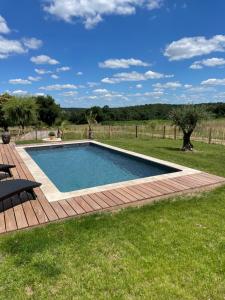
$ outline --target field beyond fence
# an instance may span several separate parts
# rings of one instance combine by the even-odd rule
[[[94,138],[99,139],[119,138],[117,137],[126,138],[156,138],[182,139],[182,131],[177,127],[172,125],[165,121],[165,123],[150,122],[146,124],[130,125],[125,123],[125,125],[97,125],[93,127],[94,131]],[[206,121],[197,126],[192,136],[192,140],[200,141],[208,143],[225,144],[225,122],[224,118],[219,120],[214,120]],[[22,135],[18,128],[10,128],[12,140],[16,142],[21,141],[28,141],[35,140],[39,141],[47,137],[50,131],[55,131],[57,134],[57,128],[38,128],[30,127],[25,129],[24,133]],[[88,129],[87,125],[69,125],[62,129],[63,133],[63,138],[67,140],[74,139],[86,139],[88,136]]]

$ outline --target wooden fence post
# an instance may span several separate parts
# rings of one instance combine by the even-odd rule
[[[138,136],[138,126],[136,124],[136,139]]]
[[[163,139],[165,139],[166,135],[166,126],[164,124],[163,129]]]
[[[175,125],[174,130],[174,140],[178,139],[177,138],[177,127]]]
[[[38,139],[38,131],[36,126],[35,131],[35,136],[37,142]]]
[[[209,131],[209,138],[208,143],[211,144],[212,140],[212,128],[210,128]]]

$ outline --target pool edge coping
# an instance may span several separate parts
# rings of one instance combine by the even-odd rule
[[[92,140],[78,140],[76,141],[62,142],[58,142],[42,144],[23,145],[19,145],[15,147],[16,150],[35,180],[42,183],[41,189],[45,196],[48,201],[51,202],[62,200],[93,193],[101,192],[118,188],[124,187],[156,181],[164,179],[169,179],[187,175],[201,173],[201,171],[183,166],[175,163],[173,163],[142,154],[106,144]],[[26,150],[28,148],[46,147],[53,146],[81,144],[85,143],[91,143],[109,149],[116,151],[139,158],[153,162],[169,167],[174,168],[180,170],[176,172],[164,174],[126,181],[115,183],[89,188],[68,192],[60,192],[58,189],[31,157]]]

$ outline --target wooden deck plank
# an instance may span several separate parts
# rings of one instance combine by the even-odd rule
[[[120,205],[125,203],[113,193],[110,191],[103,191],[102,193],[107,197],[116,203],[116,205]]]
[[[117,192],[127,199],[125,203],[127,203],[132,202],[137,200],[138,199],[131,194],[126,192],[121,188],[117,189],[116,188],[116,192]]]
[[[125,196],[119,192],[119,189],[112,189],[114,190],[110,190],[110,194],[111,193],[121,200],[123,203],[127,203],[132,202],[128,199],[129,198]]]
[[[135,200],[142,200],[142,196],[141,196],[137,193],[133,191],[128,189],[129,188],[123,187],[122,190],[127,193],[131,195],[135,198],[137,199]]]
[[[106,208],[110,207],[108,204],[95,194],[89,194],[90,197],[101,206],[101,208],[105,209]]]
[[[144,189],[139,185],[134,185],[127,187],[127,189],[139,194],[140,195],[142,196],[142,199],[148,199],[150,197],[149,192]]]
[[[29,196],[28,194],[24,192],[21,199],[21,204],[23,209],[23,213],[21,212],[25,217],[27,222],[27,226],[35,226],[39,224],[38,220],[36,216],[33,208],[29,200]],[[8,144],[8,152],[9,152],[11,156],[12,164],[16,164],[16,168],[12,169],[12,173],[14,178],[22,178],[21,175],[22,174],[19,174],[20,167],[14,155],[13,151],[11,151],[11,148]],[[16,216],[16,213],[15,214]]]
[[[69,217],[77,215],[76,211],[74,210],[66,200],[60,200],[58,203],[60,204],[68,216],[71,216]]]
[[[154,189],[153,189],[151,185],[147,186],[149,185],[145,183],[143,184],[138,185],[138,189],[147,194],[147,197],[157,197],[162,195],[163,194],[158,191]]]
[[[13,208],[7,208],[9,209],[5,208],[8,207],[4,205],[4,201],[3,200],[3,205],[5,213],[5,224],[6,230],[7,232],[12,231],[14,231],[18,229],[15,217]]]
[[[101,206],[88,195],[82,195],[81,198],[82,198],[95,210],[100,210],[101,208]]]
[[[111,207],[115,206],[116,204],[117,206],[116,202],[115,202],[104,194],[105,193],[99,192],[100,193],[96,193],[94,194],[100,198]]]
[[[22,205],[20,204],[20,200],[18,196],[14,196],[13,198],[12,196],[12,206],[14,210],[14,213],[16,221],[18,228],[19,229],[28,227],[27,219],[26,218]]]
[[[74,198],[69,198],[71,199],[67,199],[67,201],[72,207],[76,212],[78,214],[84,214],[85,212],[85,210],[78,204]]]
[[[82,197],[78,196],[79,197],[75,197],[74,200],[75,201],[79,204],[78,205],[82,207],[85,211],[86,212],[88,213],[94,211],[94,210]]]
[[[28,172],[28,168],[26,172],[25,173],[26,168],[25,164],[22,161],[19,155],[16,151],[14,147],[11,144],[10,146],[12,154],[14,157],[16,165],[17,170],[20,178],[22,178],[30,180],[34,180],[29,171]],[[38,222],[38,223],[42,224],[48,222],[48,219],[38,199],[34,200],[30,200],[30,203],[34,213]],[[31,219],[32,217],[33,216],[28,216],[28,219]],[[29,221],[34,223],[36,222],[34,219],[33,221]]]
[[[68,217],[68,216],[67,214],[59,203],[58,201],[55,201],[51,203],[52,206],[55,211],[61,220],[62,219]]]

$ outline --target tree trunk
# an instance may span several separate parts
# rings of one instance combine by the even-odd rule
[[[185,151],[192,151],[193,149],[193,144],[192,144],[190,139],[191,137],[191,133],[193,132],[187,132],[189,133],[184,132],[183,135],[183,143],[182,150]]]

